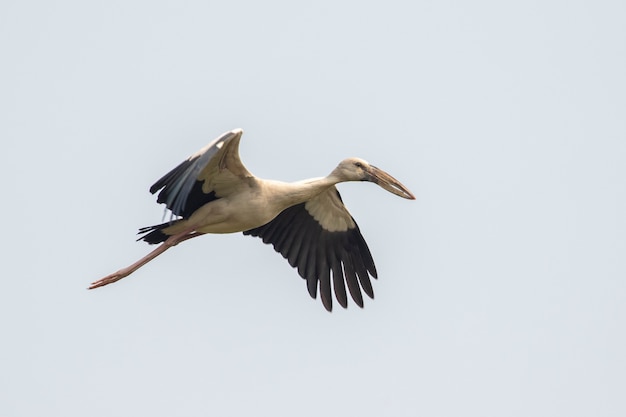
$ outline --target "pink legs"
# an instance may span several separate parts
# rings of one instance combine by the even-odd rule
[[[188,230],[171,236],[154,250],[144,257],[129,266],[119,270],[118,271],[92,283],[87,289],[93,289],[113,283],[131,274],[141,267],[149,262],[170,248],[186,240],[202,235],[203,234],[195,232],[192,230]]]

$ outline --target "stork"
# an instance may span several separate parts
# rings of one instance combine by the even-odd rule
[[[173,216],[168,222],[139,229],[140,240],[159,246],[147,255],[131,265],[92,283],[88,289],[93,289],[113,283],[129,275],[170,248],[186,240],[209,233],[215,234],[241,232],[245,235],[260,237],[265,244],[271,244],[305,280],[310,297],[316,298],[318,287],[323,305],[328,311],[332,310],[331,272],[335,299],[345,309],[348,303],[346,285],[353,300],[359,307],[363,307],[362,289],[370,298],[374,297],[370,276],[377,278],[377,272],[369,249],[356,223],[344,205],[335,184],[349,181],[369,181],[400,197],[414,200],[414,196],[407,188],[389,174],[359,158],[344,159],[328,176],[289,183],[257,178],[246,169],[239,157],[239,145],[243,130],[236,129],[225,133],[166,174],[149,188],[152,195],[160,190],[156,202],[164,203]]]

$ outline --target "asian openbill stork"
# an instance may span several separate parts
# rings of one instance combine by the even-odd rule
[[[336,299],[342,307],[347,308],[346,283],[350,294],[357,305],[363,307],[362,289],[370,298],[374,297],[369,275],[377,279],[377,272],[369,249],[356,223],[344,206],[335,184],[348,181],[371,181],[390,192],[406,199],[415,199],[414,195],[392,176],[361,159],[349,158],[342,161],[328,176],[291,183],[260,179],[252,175],[245,167],[239,158],[239,144],[243,131],[237,128],[224,134],[190,157],[157,181],[149,190],[154,194],[161,189],[156,202],[164,203],[174,216],[170,222],[139,229],[140,239],[150,244],[161,243],[156,249],[135,263],[92,283],[88,289],[97,288],[117,281],[129,275],[171,247],[186,240],[208,233],[230,233],[237,232],[262,238],[264,243],[271,243],[276,251],[282,254],[306,281],[309,294],[316,299],[318,284],[323,305],[328,311],[332,311],[331,276]]]

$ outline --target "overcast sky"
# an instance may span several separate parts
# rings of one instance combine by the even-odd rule
[[[0,173],[3,180],[0,313],[0,415],[5,416],[360,416],[626,416],[626,24],[626,4],[622,1],[314,1],[3,1],[0,5]],[[307,294],[305,282],[270,246],[242,234],[210,235],[181,244],[121,282],[89,292],[86,285],[140,258],[152,248],[135,240],[137,228],[161,222],[163,211],[147,188],[165,173],[226,130],[244,128],[240,154],[248,169],[260,177],[292,181],[328,174],[342,158],[358,155],[394,175],[416,195],[417,201],[403,200],[367,182],[339,185],[342,196],[368,242],[378,269],[374,300],[329,313]]]

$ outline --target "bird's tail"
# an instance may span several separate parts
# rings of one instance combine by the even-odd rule
[[[164,242],[170,236],[162,230],[173,225],[177,223],[180,220],[176,220],[168,222],[157,225],[145,227],[139,229],[138,234],[143,235],[136,240],[138,241],[142,240],[150,244],[156,244]]]

